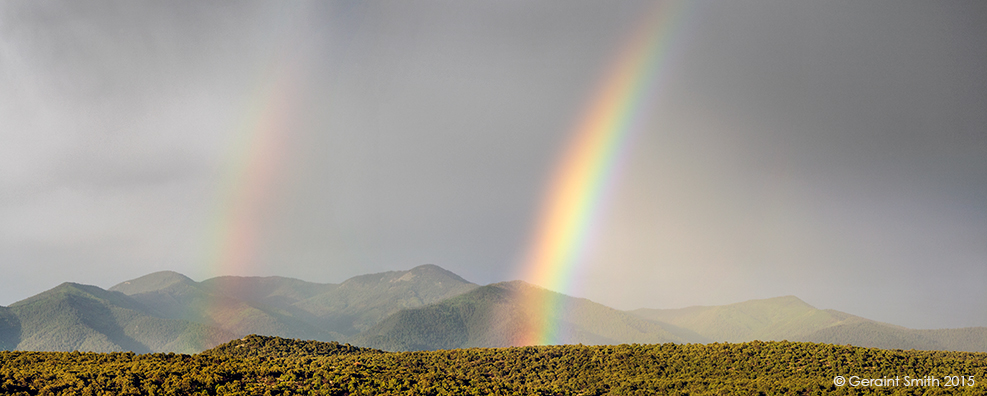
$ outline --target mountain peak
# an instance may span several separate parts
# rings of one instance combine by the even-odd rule
[[[797,297],[792,295],[761,299],[754,299],[738,303],[725,305],[728,306],[740,307],[745,306],[753,307],[755,306],[767,308],[780,308],[785,307],[794,308],[811,309],[815,310],[816,308]]]
[[[349,279],[340,284],[343,289],[356,288],[373,287],[380,285],[388,284],[392,286],[397,286],[405,284],[428,285],[441,285],[446,282],[447,286],[454,285],[475,285],[459,276],[436,265],[430,264],[415,267],[409,270],[399,271],[391,271],[357,276]]]
[[[703,337],[686,330],[651,322],[582,298],[571,297],[518,280],[477,287],[465,293],[431,304],[399,311],[351,339],[353,344],[389,350],[427,350],[484,347],[503,347],[529,344],[528,336],[536,323],[548,322],[555,324],[557,336],[552,343],[583,343],[590,344],[696,342],[705,341]],[[530,303],[533,299],[537,301],[556,300],[565,309],[545,312]]]
[[[131,295],[149,292],[164,289],[177,284],[195,284],[196,282],[184,275],[173,271],[160,271],[117,284],[109,289],[111,291],[118,291],[127,295]]]
[[[98,295],[106,292],[96,286],[79,284],[80,283],[68,282],[63,282],[57,286],[31,297],[14,303],[11,307],[28,304],[34,301],[46,299],[53,296],[70,294],[73,295]]]
[[[417,275],[419,274],[431,276],[439,276],[451,278],[457,281],[465,283],[471,283],[458,275],[437,265],[431,264],[425,264],[414,267],[406,272]]]
[[[18,307],[30,305],[34,303],[61,300],[71,296],[80,297],[87,299],[108,302],[129,308],[133,306],[133,302],[121,294],[105,290],[96,286],[82,284],[71,282],[65,282],[53,288],[23,300],[14,303],[9,307]]]
[[[625,312],[518,280],[478,286],[439,266],[429,264],[403,270],[357,276],[339,284],[318,284],[286,277],[220,277],[197,282],[173,271],[157,272],[119,284],[108,291],[95,286],[67,282],[7,307],[0,307],[0,349],[134,351],[199,351],[244,334],[264,334],[325,341],[342,340],[359,345],[398,350],[527,345],[532,325],[549,321],[555,325],[555,342],[593,344],[775,340],[782,339],[904,349],[935,349],[985,351],[987,328],[940,330],[914,330],[873,321],[834,310],[820,310],[791,295],[718,306],[698,306],[669,310],[643,309]],[[330,343],[286,342],[255,336],[226,345],[236,353],[308,353],[317,355],[351,351],[354,347]],[[534,301],[558,300],[563,308],[544,312]]]

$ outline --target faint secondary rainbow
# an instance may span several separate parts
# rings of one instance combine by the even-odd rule
[[[275,51],[265,64],[259,67],[255,81],[225,147],[224,167],[217,186],[215,207],[212,213],[203,269],[211,275],[246,275],[259,270],[257,257],[263,245],[264,234],[272,209],[278,205],[277,196],[290,146],[289,141],[298,128],[299,106],[302,93],[299,78],[304,68],[297,57],[290,56],[290,51]]]
[[[289,142],[298,132],[305,91],[302,82],[309,70],[308,61],[298,43],[298,31],[292,27],[306,14],[305,7],[297,4],[278,4],[270,10],[277,21],[266,40],[257,44],[267,54],[257,64],[249,92],[224,147],[223,165],[216,192],[216,205],[213,209],[206,241],[203,270],[210,275],[244,275],[259,272],[258,256],[261,252],[270,215],[278,205],[277,198],[291,146]]]
[[[574,129],[545,194],[533,239],[523,263],[522,278],[553,291],[568,293],[573,285],[579,267],[583,262],[623,159],[657,90],[656,86],[666,60],[675,27],[682,15],[682,5],[675,2],[663,2],[646,17],[639,29],[632,34],[601,82],[596,94]],[[563,316],[560,295],[555,293],[531,293],[526,305],[534,310],[535,318],[523,331],[521,343],[525,345],[552,344],[561,342],[560,326]]]
[[[256,87],[241,124],[227,148],[228,152],[228,167],[219,191],[219,205],[214,214],[211,243],[207,266],[219,275],[237,274],[251,269],[260,242],[259,237],[265,215],[270,207],[277,177],[283,162],[285,143],[290,127],[294,84],[286,70],[279,70],[276,76]]]

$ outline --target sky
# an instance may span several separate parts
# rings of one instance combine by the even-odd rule
[[[156,271],[173,270],[199,280],[222,275],[290,277],[334,284],[356,275],[436,264],[480,285],[522,278],[553,178],[579,124],[635,32],[650,23],[664,23],[662,58],[652,71],[627,144],[616,159],[584,249],[563,292],[622,309],[717,305],[793,294],[811,304],[913,328],[987,326],[987,39],[987,4],[976,1],[699,1],[662,8],[640,1],[507,1],[157,2],[93,2],[7,1],[0,3],[0,305],[7,305],[68,281],[107,287]]]

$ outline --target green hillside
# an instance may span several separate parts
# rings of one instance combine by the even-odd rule
[[[6,307],[0,307],[0,349],[63,351],[122,351],[149,352],[162,351],[197,352],[247,334],[254,334],[326,341],[343,341],[347,336],[331,329],[341,329],[351,335],[381,321],[387,316],[407,307],[418,307],[468,291],[477,286],[435,265],[424,265],[409,270],[359,276],[338,284],[321,284],[283,277],[219,277],[197,282],[179,273],[168,271],[157,272],[118,284],[107,290],[92,286],[67,283]]]
[[[320,327],[348,336],[352,336],[377,324],[390,315],[407,308],[416,308],[462,294],[479,287],[453,273],[434,265],[421,265],[406,271],[393,271],[359,276],[348,279],[332,290],[293,304],[296,308],[309,313]]]
[[[285,310],[292,310],[293,305],[301,301],[336,289],[340,285],[313,283],[291,278],[273,276],[269,277],[254,277],[223,276],[205,280],[199,283],[202,289],[214,294],[221,295],[252,303],[265,305]]]
[[[9,309],[19,323],[20,333],[13,348],[23,350],[74,351],[132,351],[139,352],[176,351],[193,352],[215,345],[233,335],[221,330],[192,322],[154,317],[141,312],[140,305],[122,293],[107,291],[94,286],[66,283],[48,291],[11,305]]]
[[[0,350],[13,350],[19,342],[21,330],[20,329],[20,321],[14,313],[8,307],[0,307]]]
[[[160,317],[190,321],[220,328],[235,336],[254,333],[285,337],[292,337],[323,340],[341,339],[341,335],[324,330],[312,323],[314,318],[302,311],[290,309],[290,304],[283,303],[288,296],[298,295],[312,289],[314,293],[332,287],[286,278],[221,277],[198,283],[177,273],[159,272],[119,284],[110,289],[129,292],[132,299],[138,302],[144,310]],[[296,291],[287,292],[296,286]]]
[[[192,314],[193,310],[188,307],[196,305],[196,301],[205,299],[198,287],[196,282],[180,274],[168,271],[154,273],[115,285],[108,290],[123,293],[141,305],[145,311],[152,312],[157,316],[166,318],[190,320],[197,320],[201,319],[198,315]]]
[[[479,287],[465,294],[424,307],[400,311],[350,340],[353,344],[394,351],[451,349],[477,347],[500,347],[520,345],[524,342],[525,332],[541,313],[533,311],[525,302],[544,294],[551,293],[562,299],[565,310],[550,319],[561,323],[559,342],[564,343],[600,344],[674,342],[692,342],[705,341],[702,337],[686,330],[647,321],[588,300],[568,297],[518,281],[514,281]]]
[[[596,345],[630,343],[704,343],[720,341],[781,340],[806,341],[901,349],[987,351],[987,328],[915,330],[878,322],[837,311],[817,309],[793,296],[756,300],[723,306],[622,312],[585,299],[566,296],[517,281],[478,286],[435,265],[424,265],[407,270],[357,276],[338,284],[322,284],[281,277],[218,277],[199,282],[166,270],[123,282],[107,290],[94,286],[67,283],[6,307],[0,307],[0,350],[180,352],[197,352],[249,334],[338,342],[396,351],[519,346],[533,342],[532,333],[536,322],[552,322],[555,333],[551,343]],[[530,303],[549,299],[562,302],[547,315]]]
[[[448,271],[433,265],[422,265],[406,271],[396,271],[358,276],[347,280],[340,284],[321,284],[281,277],[247,277],[225,276],[197,282],[175,272],[159,272],[119,284],[110,289],[127,294],[147,311],[164,318],[181,319],[218,327],[234,334],[256,334],[327,341],[340,340],[378,323],[386,317],[402,309],[418,307],[469,291],[477,286]]]
[[[112,287],[108,290],[120,292],[127,295],[134,295],[166,289],[173,288],[177,285],[193,285],[197,283],[186,276],[176,272],[170,271],[162,271],[153,273],[128,281],[123,282]]]
[[[987,372],[987,354],[977,353],[885,350],[826,344],[758,341],[734,344],[677,344],[584,346],[570,345],[488,349],[481,348],[423,352],[384,353],[370,350],[352,350],[343,345],[250,336],[198,355],[111,353],[0,352],[0,393],[22,395],[67,394],[194,395],[551,395],[562,396],[635,395],[902,395],[987,394],[983,379]],[[900,380],[885,386],[839,386],[833,382],[836,376]],[[925,378],[934,377],[936,381],[906,383],[906,378]]]

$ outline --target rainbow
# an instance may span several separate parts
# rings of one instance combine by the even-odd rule
[[[292,138],[301,132],[304,112],[299,108],[304,105],[307,92],[303,82],[312,70],[310,53],[299,45],[301,32],[296,27],[307,14],[306,6],[299,3],[276,3],[269,10],[274,21],[269,35],[256,44],[262,55],[254,66],[253,84],[230,128],[223,158],[224,165],[216,185],[214,208],[207,224],[203,259],[201,270],[207,276],[258,274],[262,269],[258,259],[267,236],[264,232],[272,209],[278,206],[278,196],[290,156]]]
[[[298,90],[297,68],[289,58],[260,73],[259,83],[255,86],[238,125],[234,129],[231,140],[227,145],[226,167],[221,181],[217,186],[217,202],[211,222],[204,268],[214,276],[258,272],[256,257],[262,241],[261,235],[267,215],[274,202],[279,177],[283,170],[289,138],[295,125]]]
[[[573,286],[579,267],[584,261],[608,197],[630,145],[658,90],[656,86],[666,60],[675,27],[682,12],[680,4],[662,1],[627,41],[577,125],[547,189],[529,249],[523,261],[521,278],[547,289],[567,294]],[[554,344],[564,341],[560,332],[562,319],[561,293],[527,293],[526,307],[533,310],[535,317],[522,332],[520,343],[524,345]]]
[[[295,58],[276,52],[267,63],[258,67],[257,81],[241,109],[241,115],[231,128],[224,158],[225,167],[216,186],[216,202],[208,225],[204,261],[201,269],[208,277],[231,275],[258,275],[263,273],[263,264],[257,258],[261,255],[270,212],[278,203],[278,196],[291,146],[291,138],[298,128],[299,98],[303,91],[298,77],[304,66]],[[202,302],[206,315],[215,324],[226,324],[244,308],[235,301],[222,297],[227,291],[216,288],[210,298]],[[208,339],[202,345],[214,345],[224,340]],[[238,333],[240,329],[226,326],[225,330]]]

